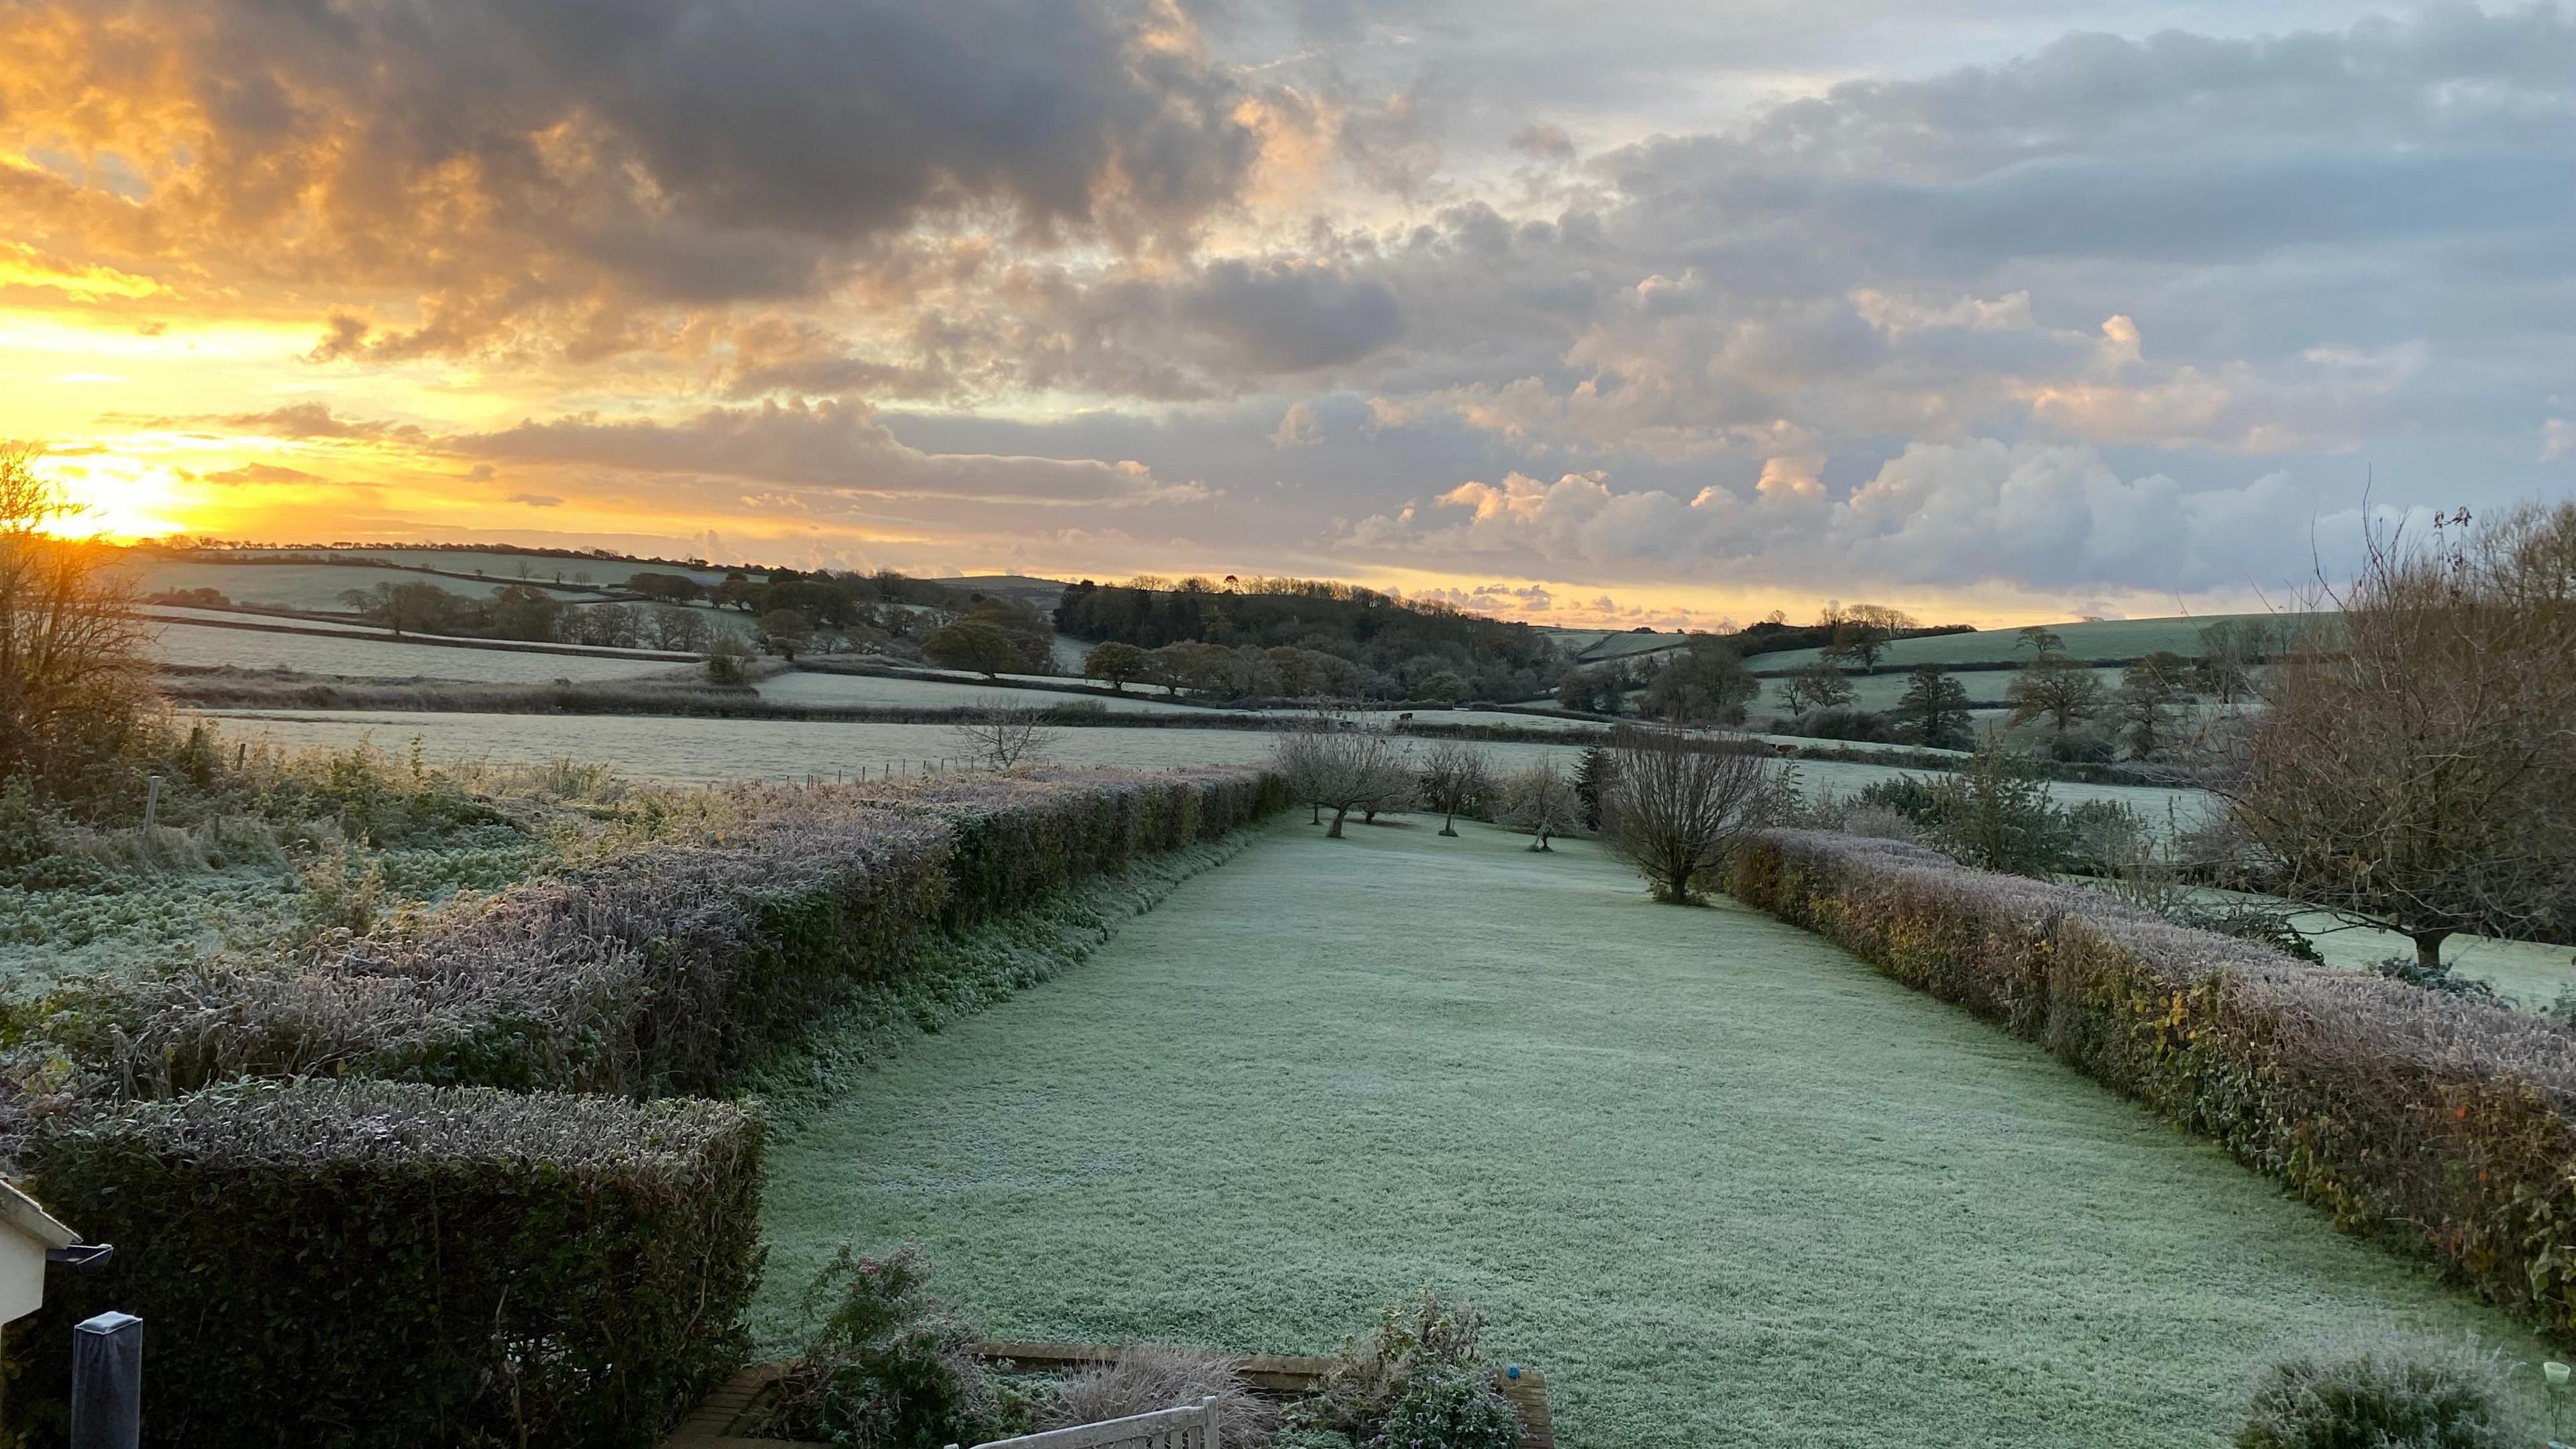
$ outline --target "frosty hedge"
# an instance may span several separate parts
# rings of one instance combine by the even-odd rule
[[[757,1275],[758,1125],[730,1105],[649,1099],[713,1091],[858,985],[898,979],[924,936],[1032,905],[1052,891],[1153,853],[1221,836],[1285,803],[1278,777],[1247,769],[1144,773],[1085,770],[824,788],[747,790],[743,823],[717,838],[636,849],[574,873],[519,884],[408,939],[340,938],[290,961],[217,963],[71,985],[11,1022],[0,1125],[14,1167],[65,1220],[122,1246],[109,1285],[151,1325],[149,1437],[171,1443],[643,1445],[732,1361],[739,1313]],[[12,1342],[54,1345],[93,1294],[65,1294]],[[23,1388],[8,1397],[12,1419],[31,1424],[48,1406]],[[21,1385],[61,1383],[47,1368]]]
[[[2062,1059],[2227,1149],[2332,1213],[2339,1228],[2424,1251],[2486,1297],[2567,1339],[2576,1335],[2576,1040],[2532,1016],[2363,974],[2303,964],[2249,942],[2173,926],[2086,890],[1970,870],[1914,845],[1844,836],[1778,830],[1750,840],[1733,862],[1732,891],[1741,901],[1832,939],[1897,979],[2046,1045]]]

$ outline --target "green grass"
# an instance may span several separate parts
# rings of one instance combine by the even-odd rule
[[[1454,841],[1419,823],[1327,843],[1299,817],[1126,928],[1078,970],[920,1041],[778,1140],[765,1212],[773,1253],[755,1330],[772,1350],[795,1334],[786,1305],[835,1245],[921,1241],[941,1265],[940,1287],[1009,1338],[1200,1341],[1245,1350],[1324,1351],[1380,1303],[1425,1282],[1474,1298],[1493,1314],[1492,1347],[1548,1371],[1561,1443],[1584,1446],[2217,1445],[2234,1424],[2249,1370],[2284,1346],[2366,1320],[2523,1346],[2513,1327],[2395,1257],[2336,1234],[2321,1216],[2022,1043],[1890,982],[1826,943],[1747,911],[1652,906],[1628,874],[1580,844],[1532,856],[1518,837],[1471,825]]]
[[[2276,625],[2306,619],[2306,615],[2249,614],[2075,622],[2050,625],[2063,639],[2066,652],[2077,658],[2135,658],[2159,651],[2197,655],[2199,630],[2227,619]],[[2020,647],[2017,628],[1896,640],[1881,660],[1881,667],[2027,660],[2031,651]],[[1748,667],[1765,672],[1793,669],[1816,660],[1819,651],[1811,649],[1751,656]]]

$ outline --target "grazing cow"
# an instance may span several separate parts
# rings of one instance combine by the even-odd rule
[[[1414,717],[1413,712],[1402,712],[1399,716],[1399,723],[1411,722]]]

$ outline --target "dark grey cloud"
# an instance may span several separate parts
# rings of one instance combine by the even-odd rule
[[[147,207],[201,256],[229,255],[274,278],[419,290],[427,321],[401,329],[338,322],[317,355],[397,357],[478,346],[535,316],[562,330],[610,306],[690,306],[815,294],[882,243],[927,220],[966,220],[1026,243],[1077,239],[1127,250],[1183,247],[1206,216],[1233,203],[1259,144],[1237,115],[1239,81],[1202,55],[1181,13],[1153,0],[581,0],[382,0],[346,6],[251,0],[87,0],[55,6],[81,73],[61,77],[61,89],[143,94],[176,83],[197,103],[204,134],[169,138],[191,153],[182,180],[155,193]]]

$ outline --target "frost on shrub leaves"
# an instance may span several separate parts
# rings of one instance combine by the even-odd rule
[[[1517,1412],[1492,1384],[1492,1366],[1478,1348],[1485,1319],[1472,1305],[1447,1303],[1427,1287],[1413,1299],[1385,1306],[1376,1329],[1346,1341],[1319,1394],[1289,1410],[1290,1430],[1322,1430],[1340,1434],[1363,1449],[1511,1449],[1519,1435]]]
[[[2540,1439],[2523,1415],[2493,1355],[2390,1337],[2291,1356],[2268,1367],[2257,1379],[2247,1419],[2234,1440],[2239,1449],[2522,1449]]]
[[[903,1449],[980,1441],[996,1423],[996,1400],[976,1352],[981,1330],[927,1293],[933,1265],[919,1247],[908,1243],[883,1256],[861,1256],[844,1247],[807,1287],[801,1305],[808,1316],[819,1315],[814,1332],[783,1377],[763,1431],[777,1436],[864,1449]]]

